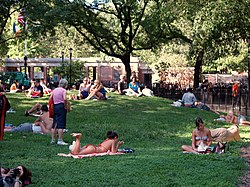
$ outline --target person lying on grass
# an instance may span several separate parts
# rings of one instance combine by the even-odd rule
[[[250,125],[250,122],[248,121],[247,121],[246,117],[242,115],[236,116],[231,112],[229,112],[225,115],[220,115],[219,118],[215,119],[215,121],[230,122],[228,123],[238,124],[243,126],[244,125]]]
[[[210,147],[212,143],[212,139],[210,130],[209,129],[205,127],[203,120],[199,117],[197,117],[195,121],[196,125],[196,128],[193,130],[192,135],[192,146],[184,145],[181,147],[184,153],[185,152],[198,153],[202,152],[203,153],[207,151],[205,150],[199,151],[199,146],[201,146],[201,145],[206,148]]]
[[[97,146],[90,144],[87,145],[83,147],[80,146],[80,142],[82,135],[81,133],[72,133],[71,135],[76,138],[76,142],[75,140],[72,145],[68,148],[71,150],[71,154],[76,155],[83,155],[95,153],[102,153],[110,151],[114,153],[116,153],[118,150],[119,146],[121,146],[124,142],[118,140],[118,135],[116,132],[112,131],[108,131],[106,137],[107,135],[107,139]]]
[[[34,116],[38,116],[44,113],[42,112],[44,111],[48,111],[48,107],[47,104],[43,104],[37,103],[31,107],[31,109],[25,111],[25,116],[30,116],[28,115]]]
[[[35,123],[24,123],[16,127],[7,127],[3,130],[6,132],[29,132],[38,133],[49,134],[51,133],[52,125],[52,118],[49,118],[49,115],[47,106],[45,105],[47,107],[43,108],[42,109],[42,114],[39,116],[37,118],[34,122]]]
[[[235,140],[235,141],[239,141],[240,139],[239,131],[239,127],[235,124],[234,124],[229,128],[218,128],[209,130],[211,131],[212,140],[218,142],[229,142]]]

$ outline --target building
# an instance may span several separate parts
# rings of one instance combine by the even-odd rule
[[[112,57],[106,57],[104,60],[99,57],[91,57],[87,58],[72,58],[71,63],[74,63],[76,61],[83,61],[86,74],[85,76],[91,77],[93,80],[98,79],[107,85],[111,86],[117,83],[121,74],[126,74],[125,67],[120,59]],[[47,80],[48,72],[51,67],[57,67],[62,65],[63,62],[70,65],[70,58],[27,58],[27,67],[25,67],[25,63],[23,59],[16,58],[12,59],[8,58],[3,61],[3,65],[0,70],[0,71],[5,72],[22,72],[26,73],[29,79],[39,79],[43,78],[43,79]],[[152,86],[152,75],[154,72],[149,68],[147,64],[137,57],[131,57],[130,60],[131,71],[135,74],[139,81],[150,87]],[[55,82],[59,81],[58,75],[54,75],[53,78]]]

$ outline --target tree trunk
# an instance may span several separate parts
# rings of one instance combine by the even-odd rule
[[[127,83],[131,82],[130,81],[131,72],[130,59],[130,54],[125,54],[125,55],[121,57],[122,63],[124,64],[126,73]]]
[[[197,56],[196,61],[194,73],[194,89],[198,88],[199,86],[200,77],[202,64],[204,54],[204,50],[202,49],[203,50],[199,51]]]

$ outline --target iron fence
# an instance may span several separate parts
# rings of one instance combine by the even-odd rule
[[[250,107],[249,92],[245,87],[241,87],[239,91],[238,97],[233,97],[232,94],[232,89],[231,85],[227,85],[229,86],[221,87],[215,87],[209,91],[201,89],[197,89],[194,91],[195,97],[196,95],[197,100],[202,102],[209,106],[212,110],[218,111],[225,112],[233,111],[235,114],[239,114],[247,116],[250,116]],[[164,87],[157,83],[153,85],[153,90],[155,95],[161,97],[167,98],[175,101],[181,99],[182,99],[182,95],[186,92],[184,91],[186,90],[173,87]]]

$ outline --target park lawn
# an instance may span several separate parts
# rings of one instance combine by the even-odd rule
[[[31,186],[48,187],[54,187],[105,186],[228,186],[236,186],[240,176],[242,176],[247,168],[244,161],[240,156],[239,151],[240,147],[248,145],[250,140],[249,133],[250,127],[241,127],[242,142],[230,142],[230,150],[225,154],[220,155],[216,154],[205,155],[183,154],[180,148],[182,144],[191,144],[191,133],[195,126],[194,119],[198,116],[202,117],[205,123],[208,128],[227,127],[231,125],[212,121],[218,116],[214,113],[200,110],[176,107],[171,106],[172,101],[163,98],[155,97],[133,97],[121,96],[111,93],[109,99],[105,101],[98,101],[92,100],[88,101],[82,100],[70,101],[73,109],[67,116],[67,127],[70,131],[64,134],[64,140],[70,143],[75,139],[69,135],[72,132],[83,132],[82,144],[98,144],[105,139],[105,135],[108,130],[114,130],[118,132],[119,138],[125,142],[124,147],[134,148],[136,152],[123,155],[96,157],[80,159],[76,159],[57,156],[57,153],[69,153],[68,146],[50,145],[50,136],[30,133],[5,133],[5,137],[4,141],[0,141],[1,159],[0,161],[3,167],[14,167],[18,165],[24,165],[31,169],[33,176]],[[33,122],[35,117],[24,117],[24,111],[37,102],[44,103],[48,102],[48,97],[41,98],[37,99],[25,98],[23,94],[19,93],[15,94],[6,94],[11,104],[16,113],[12,114],[7,114],[6,123],[11,123],[15,125],[26,122]]]

